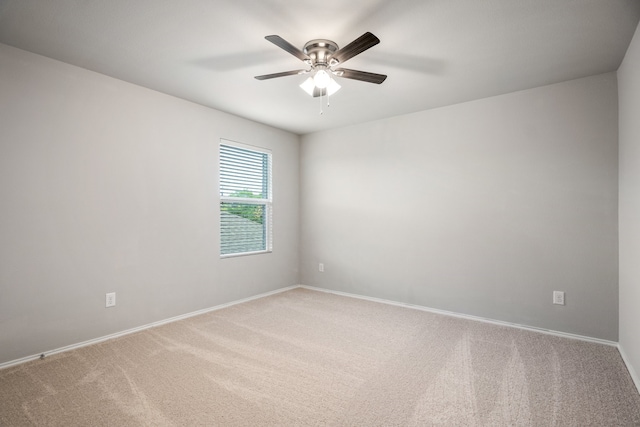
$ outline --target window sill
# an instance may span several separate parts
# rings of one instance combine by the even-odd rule
[[[220,259],[248,256],[261,254],[265,254],[272,253],[272,250],[264,250],[262,251],[257,251],[249,252],[237,253],[220,255]]]

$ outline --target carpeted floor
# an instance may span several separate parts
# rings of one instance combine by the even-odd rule
[[[0,425],[97,426],[291,425],[412,426],[640,426],[640,398],[616,348],[607,346],[303,289],[297,289],[6,369],[0,371]]]

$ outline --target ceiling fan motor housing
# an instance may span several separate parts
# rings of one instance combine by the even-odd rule
[[[331,57],[338,49],[338,45],[332,41],[324,39],[315,39],[308,42],[304,45],[303,52],[310,57],[310,65],[314,68],[317,66],[326,67],[334,65],[330,63]]]

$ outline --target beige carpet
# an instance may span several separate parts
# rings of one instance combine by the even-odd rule
[[[238,425],[247,426],[267,425],[296,426],[314,425],[401,426],[625,426],[640,425],[640,398],[616,348],[302,289],[282,293],[0,371],[0,426],[44,425],[49,426],[147,425],[154,426]]]

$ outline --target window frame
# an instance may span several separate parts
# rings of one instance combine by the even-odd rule
[[[218,172],[219,214],[220,258],[228,258],[261,254],[270,253],[273,251],[273,231],[272,233],[273,223],[272,207],[273,201],[273,179],[272,175],[273,167],[273,155],[271,150],[266,148],[238,142],[221,138],[218,146],[219,164]],[[263,154],[267,155],[267,198],[231,197],[222,194],[222,146],[226,146]],[[237,252],[224,254],[222,252],[223,229],[222,228],[222,210],[221,208],[223,203],[238,203],[264,206],[264,218],[263,225],[264,229],[265,249],[254,251]]]

